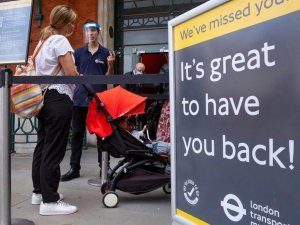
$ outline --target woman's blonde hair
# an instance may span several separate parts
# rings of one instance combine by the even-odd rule
[[[45,40],[46,39],[50,36],[54,34],[55,34],[55,30],[58,30],[64,28],[66,25],[75,23],[77,16],[76,12],[69,6],[65,5],[56,5],[52,10],[50,14],[50,25],[49,25],[42,30],[41,35],[41,40]]]

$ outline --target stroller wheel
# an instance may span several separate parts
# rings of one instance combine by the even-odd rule
[[[171,194],[171,185],[169,182],[167,185],[166,183],[163,187],[163,191],[167,194]]]
[[[102,202],[103,203],[105,207],[110,208],[114,208],[118,205],[119,201],[119,197],[118,196],[115,192],[109,191],[110,192],[106,192],[103,197]]]
[[[107,192],[109,191],[108,184],[108,182],[104,182],[106,183],[103,183],[100,189],[100,190],[103,195]]]

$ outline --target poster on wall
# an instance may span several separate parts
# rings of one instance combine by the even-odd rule
[[[0,3],[0,60],[0,65],[15,64],[22,64],[26,63],[28,54],[28,49],[30,37],[30,31],[32,8],[32,0],[15,0],[11,1],[3,0]]]
[[[300,88],[300,0],[212,0],[169,22],[169,37],[171,68],[170,92],[171,96],[172,135],[174,144],[174,154],[172,159],[175,164],[172,171],[175,185],[172,198],[173,224],[232,225],[299,225],[298,214],[300,210]]]

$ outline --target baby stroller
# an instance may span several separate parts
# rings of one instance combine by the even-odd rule
[[[138,140],[127,131],[123,129],[117,124],[115,119],[125,115],[129,116],[144,113],[145,104],[146,98],[137,95],[127,91],[120,86],[111,89],[97,94],[89,86],[85,85],[89,93],[94,97],[89,108],[87,118],[87,127],[90,133],[94,133],[98,136],[103,138],[101,146],[102,151],[106,151],[112,156],[116,158],[122,158],[113,169],[106,182],[102,184],[101,189],[103,196],[102,201],[105,207],[112,208],[116,207],[119,202],[119,197],[115,190],[119,190],[136,195],[146,193],[162,187],[165,193],[170,194],[170,174],[164,172],[169,160],[168,157],[153,154],[147,146]]]

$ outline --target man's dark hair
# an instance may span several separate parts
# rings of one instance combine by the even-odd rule
[[[98,23],[96,21],[89,19],[87,19],[84,23],[84,24],[91,23]]]

